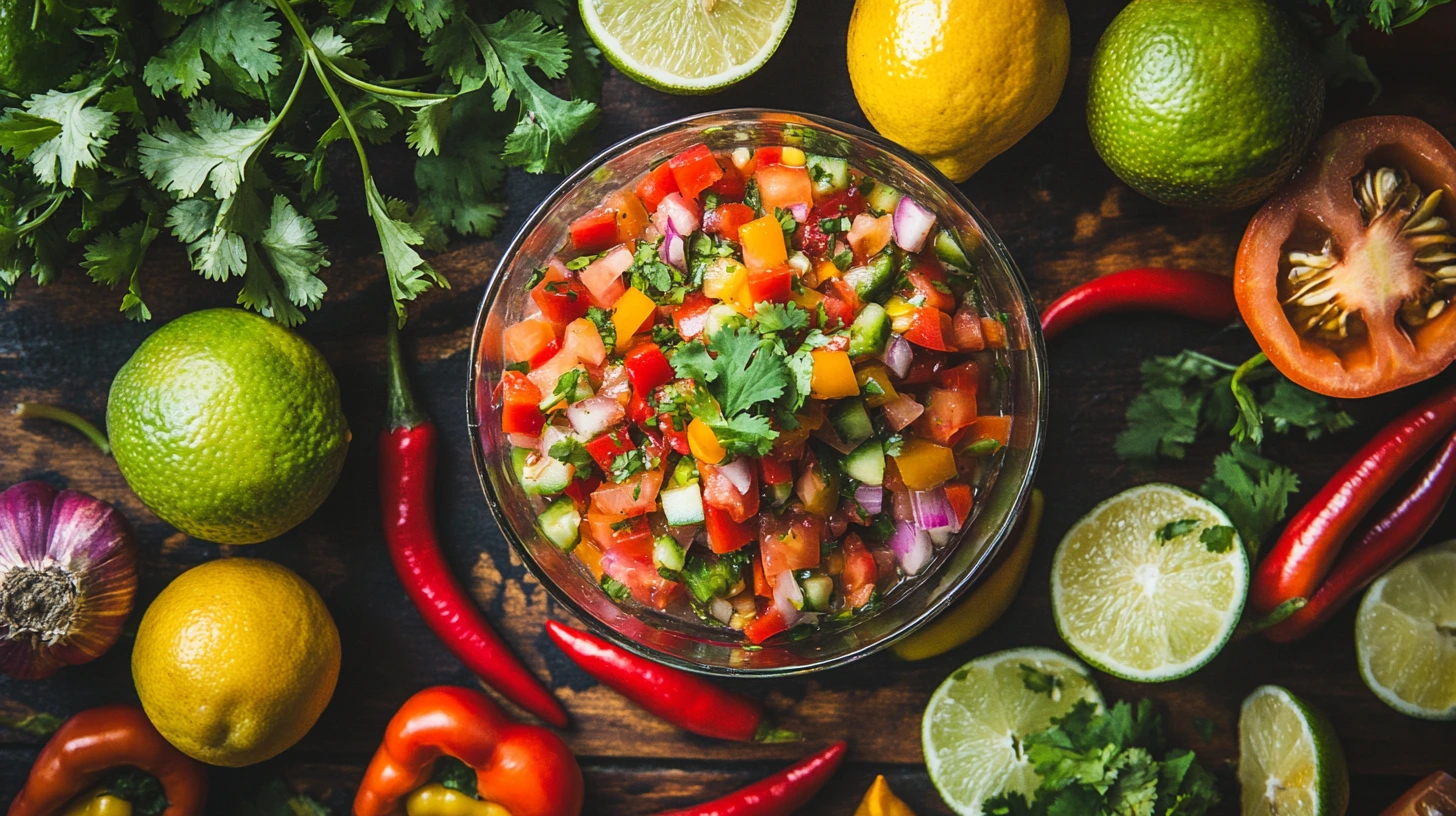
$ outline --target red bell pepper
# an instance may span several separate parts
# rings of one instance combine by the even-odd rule
[[[792,463],[772,457],[764,457],[759,460],[762,479],[765,485],[772,485],[781,484],[793,481]]]
[[[756,645],[761,644],[768,639],[788,629],[788,625],[781,612],[772,603],[768,603],[765,609],[753,620],[747,623],[743,632],[750,642]]]
[[[824,311],[825,321],[821,328],[826,331],[849,326],[855,318],[855,309],[853,304],[833,294],[826,294],[821,302]]]
[[[950,368],[943,369],[935,373],[935,379],[939,386],[947,390],[965,394],[976,395],[979,390],[981,375],[980,365],[972,361]]]
[[[665,413],[657,415],[657,423],[667,444],[676,452],[683,455],[690,455],[691,449],[686,428],[678,429],[674,423],[674,417],[670,414]]]
[[[584,446],[587,452],[605,473],[611,473],[613,463],[617,456],[636,448],[624,430],[618,429],[603,434],[588,442]]]
[[[937,351],[947,352],[956,350],[952,341],[953,335],[953,325],[950,316],[938,309],[929,306],[918,308],[914,315],[909,329],[904,335],[905,339],[919,346]]]
[[[952,313],[956,308],[956,299],[947,286],[945,273],[937,266],[931,263],[917,258],[916,264],[905,274],[914,290],[914,294],[921,297],[925,306],[935,308],[947,313]]]
[[[560,351],[561,343],[559,339],[553,338],[538,352],[529,359],[529,364],[533,370],[543,365],[551,359]]]
[[[501,423],[504,434],[517,433],[532,436],[539,435],[544,425],[545,417],[539,406],[542,396],[538,387],[519,371],[506,371],[501,380]]]
[[[564,276],[557,268],[548,268],[544,277],[530,293],[545,318],[558,327],[562,327],[574,320],[585,316],[590,306],[590,294],[584,285],[578,280]]]
[[[702,192],[723,177],[724,172],[707,146],[700,143],[668,160],[668,164],[679,191],[688,200],[696,200]]]
[[[742,199],[746,194],[746,180],[743,174],[730,162],[719,166],[723,171],[723,176],[707,188],[705,192],[712,193],[722,198],[729,199]]]
[[[602,483],[602,479],[592,471],[584,475],[578,470],[578,478],[574,479],[563,492],[573,500],[579,512],[584,511],[589,504],[590,496]]]
[[[586,254],[599,253],[619,243],[617,237],[617,215],[614,209],[606,207],[598,207],[589,211],[571,223],[570,230],[572,245],[578,252]]]
[[[730,513],[709,505],[704,505],[705,527],[709,545],[712,552],[720,554],[735,551],[756,539],[754,527],[751,523],[734,521]]]
[[[968,484],[953,482],[949,482],[944,485],[944,490],[946,498],[957,518],[958,529],[963,528],[971,512],[973,500],[972,488]]]
[[[751,208],[740,203],[726,203],[706,212],[703,221],[703,230],[708,233],[720,235],[730,240],[737,241],[739,228],[745,224],[755,219],[756,215]]]
[[[513,816],[578,816],[583,804],[583,776],[572,752],[558,736],[542,727],[514,722],[485,694],[468,688],[440,686],[422,690],[408,699],[389,722],[381,744],[369,764],[354,801],[353,816],[389,816],[403,812],[404,799],[430,780],[437,758],[452,756],[475,770],[478,796],[503,807]]]
[[[642,342],[632,347],[625,355],[624,363],[629,380],[638,393],[647,393],[658,387],[671,381],[675,376],[673,368],[657,344],[650,342]]]
[[[755,170],[759,167],[777,165],[782,164],[782,154],[783,148],[780,146],[765,146],[757,148],[754,152],[753,161]]]
[[[641,427],[645,428],[654,418],[655,410],[647,404],[642,392],[634,389],[631,393],[626,410],[627,419]]]
[[[679,191],[672,169],[665,161],[648,173],[636,186],[635,192],[649,212],[655,212],[659,204],[666,196]]]
[[[753,303],[767,302],[783,304],[792,298],[793,269],[786,264],[768,269],[751,271],[748,278],[748,286],[751,299]]]
[[[685,339],[692,340],[702,332],[706,322],[708,311],[717,301],[698,292],[692,292],[684,297],[683,303],[673,312],[673,320],[678,333]]]

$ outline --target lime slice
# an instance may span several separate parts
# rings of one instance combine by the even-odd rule
[[[939,686],[927,706],[922,723],[923,750],[931,779],[947,804],[960,816],[981,816],[985,799],[1004,792],[1019,792],[1031,797],[1039,784],[1033,768],[1021,751],[1022,737],[1048,728],[1052,719],[1066,714],[1078,700],[1087,700],[1102,708],[1102,698],[1087,669],[1079,662],[1059,652],[1035,647],[1007,650],[976,659],[961,667]],[[1048,688],[1044,691],[1031,690],[1039,682]]]
[[[1098,505],[1067,532],[1054,557],[1051,580],[1054,618],[1067,645],[1094,667],[1130,681],[1157,682],[1185,676],[1211,661],[1232,634],[1245,603],[1250,567],[1242,545],[1225,513],[1206,499],[1176,486],[1155,483],[1132,488]],[[1217,553],[1201,540],[1206,532],[1217,539],[1221,533],[1224,549]]]
[[[704,94],[726,87],[754,73],[772,56],[787,29],[795,10],[795,0],[580,0],[581,13],[588,31],[611,63],[633,79],[656,89],[681,94]]]
[[[1349,792],[1344,759],[1334,732],[1322,715],[1284,688],[1267,684],[1256,689],[1243,702],[1239,723],[1240,749],[1238,773],[1241,787],[1241,811],[1244,816],[1338,816],[1345,811]]]
[[[1382,701],[1406,715],[1431,720],[1456,720],[1456,540],[1418,552],[1391,569],[1371,585],[1360,606],[1356,626],[1356,640],[1359,669],[1367,685]]]

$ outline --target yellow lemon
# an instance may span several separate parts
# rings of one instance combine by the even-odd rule
[[[161,734],[182,752],[209,764],[240,767],[271,758],[294,744],[310,729],[331,698],[340,668],[340,642],[337,627],[317,591],[293,571],[270,561],[234,558],[205,563],[180,575],[149,605],[138,630],[132,661],[133,680],[145,712]]]
[[[964,181],[991,159],[1017,142],[1052,111],[1063,87],[1069,65],[1070,30],[1065,0],[857,0],[848,31],[848,65],[854,92],[867,118],[882,135],[927,158],[953,181]]]

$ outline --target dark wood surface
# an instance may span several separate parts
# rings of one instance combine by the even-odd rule
[[[1117,490],[1154,479],[1197,487],[1220,443],[1199,444],[1183,462],[1143,472],[1121,464],[1111,451],[1143,357],[1193,347],[1241,361],[1254,349],[1245,332],[1147,316],[1106,320],[1066,336],[1053,349],[1050,441],[1039,481],[1050,501],[1039,547],[1025,588],[1007,616],[982,637],[942,658],[906,665],[882,654],[847,668],[799,679],[743,684],[809,738],[803,745],[741,746],[692,737],[641,715],[565,661],[546,641],[540,624],[563,614],[509,552],[480,495],[465,434],[464,390],[471,323],[498,252],[533,205],[560,179],[510,175],[511,214],[492,241],[462,242],[433,261],[453,285],[414,304],[407,336],[418,392],[443,431],[438,497],[440,529],[457,573],[468,578],[474,596],[538,673],[549,680],[573,716],[567,736],[586,767],[590,813],[636,814],[719,795],[836,738],[851,741],[850,762],[807,812],[847,814],[877,772],[922,813],[946,813],[920,764],[919,715],[932,689],[961,662],[997,649],[1032,644],[1063,648],[1050,615],[1047,580],[1054,543],[1082,513]],[[326,274],[330,295],[301,331],[322,350],[338,375],[354,439],[342,480],[319,512],[288,535],[244,551],[283,562],[309,579],[325,597],[343,635],[343,668],[337,691],[316,727],[297,746],[262,766],[213,773],[216,813],[278,776],[343,808],[390,714],[407,695],[428,684],[476,682],[426,630],[388,565],[377,522],[375,439],[382,414],[381,327],[387,296],[368,221],[346,211],[327,238],[342,251]],[[1074,63],[1065,91],[1053,116],[963,187],[1004,238],[1041,305],[1081,280],[1135,265],[1173,265],[1228,272],[1249,213],[1195,214],[1162,207],[1122,186],[1093,152],[1084,124],[1086,68],[1097,37],[1121,4],[1115,0],[1072,0]],[[1255,685],[1278,682],[1309,698],[1333,719],[1354,773],[1352,814],[1375,813],[1412,781],[1434,769],[1456,770],[1456,725],[1425,723],[1397,715],[1370,695],[1357,675],[1349,610],[1316,636],[1292,646],[1275,646],[1257,638],[1233,643],[1206,669],[1182,681],[1147,687],[1100,677],[1108,699],[1151,697],[1164,707],[1174,742],[1193,748],[1223,775],[1227,800],[1238,798],[1231,774],[1239,702]],[[76,269],[46,289],[24,283],[14,301],[0,304],[0,407],[24,400],[64,404],[100,421],[112,376],[144,337],[162,322],[200,307],[231,304],[236,285],[208,283],[189,271],[178,248],[158,242],[145,277],[153,324],[129,324],[115,310],[119,295],[99,291]],[[0,679],[0,705],[66,715],[94,704],[135,699],[129,671],[131,637],[146,603],[176,574],[208,559],[244,552],[189,539],[153,517],[130,492],[112,462],[67,429],[0,416],[0,486],[33,477],[90,492],[121,507],[138,530],[143,552],[140,598],[126,637],[105,657],[38,683]],[[599,147],[653,125],[699,111],[750,105],[799,109],[864,124],[848,84],[843,45],[851,4],[845,0],[802,0],[793,27],[775,57],[753,78],[715,97],[687,98],[658,95],[608,70]],[[1448,71],[1395,70],[1373,104],[1364,89],[1332,92],[1328,122],[1379,112],[1416,114],[1456,138],[1456,96]],[[1271,452],[1303,475],[1306,495],[1410,394],[1348,406],[1362,421],[1358,429],[1319,445],[1277,440]],[[41,741],[0,728],[0,801],[16,792]],[[407,192],[408,179],[384,158],[382,186]],[[1195,717],[1217,724],[1205,744],[1191,726]],[[353,167],[340,166],[339,186],[351,183]],[[1432,535],[1451,534],[1449,518]]]

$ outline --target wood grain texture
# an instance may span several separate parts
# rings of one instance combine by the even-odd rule
[[[587,767],[589,813],[634,814],[719,795],[837,738],[851,740],[851,762],[809,812],[846,814],[877,772],[922,813],[945,812],[920,765],[919,714],[933,688],[960,662],[996,649],[1031,644],[1062,648],[1051,618],[1046,580],[1054,544],[1079,516],[1116,490],[1154,479],[1197,487],[1221,445],[1201,444],[1184,460],[1147,473],[1124,466],[1110,452],[1144,357],[1191,347],[1240,361],[1254,349],[1246,334],[1157,317],[1112,318],[1069,334],[1053,349],[1050,442],[1039,481],[1049,498],[1042,536],[1025,590],[1005,618],[982,637],[949,655],[917,665],[883,656],[815,677],[738,685],[764,698],[785,724],[810,736],[809,745],[732,746],[688,735],[644,717],[565,661],[541,633],[541,622],[561,612],[509,552],[481,497],[467,446],[463,402],[470,328],[485,284],[503,246],[532,206],[559,180],[510,174],[511,212],[493,241],[465,242],[432,260],[453,288],[429,293],[413,306],[406,340],[421,401],[440,424],[439,527],[454,568],[529,664],[553,685],[573,717],[567,736]],[[313,582],[327,600],[343,637],[343,667],[337,693],[318,724],[296,748],[259,767],[213,773],[219,811],[278,775],[342,806],[390,714],[407,695],[429,684],[477,682],[434,640],[399,588],[378,533],[374,446],[383,408],[382,329],[387,293],[364,215],[347,203],[327,240],[344,248],[325,275],[331,293],[302,329],[334,366],[355,437],[343,477],[319,513],[288,534],[245,551],[285,563]],[[1166,265],[1229,271],[1249,211],[1215,214],[1175,211],[1150,202],[1120,184],[1091,149],[1083,119],[1087,62],[1099,34],[1121,2],[1073,0],[1073,73],[1051,118],[962,187],[998,229],[1042,305],[1073,284],[1129,266]],[[1355,772],[1355,813],[1374,813],[1410,782],[1436,768],[1456,769],[1456,726],[1402,718],[1370,696],[1356,673],[1349,610],[1315,637],[1286,647],[1255,639],[1233,643],[1206,669],[1183,681],[1144,687],[1101,677],[1108,698],[1149,696],[1164,707],[1175,743],[1193,747],[1228,779],[1227,797],[1238,795],[1227,768],[1235,753],[1239,701],[1259,683],[1280,683],[1307,697],[1332,718]],[[99,292],[76,269],[44,290],[25,283],[14,300],[0,305],[0,407],[22,400],[62,403],[100,421],[111,377],[144,337],[160,323],[200,307],[232,304],[232,285],[202,282],[174,246],[158,244],[144,282],[156,319],[150,326],[127,323],[114,311],[120,295]],[[228,551],[187,538],[152,516],[130,493],[113,463],[69,430],[0,415],[0,486],[31,477],[83,490],[115,503],[136,526],[143,550],[139,608],[122,643],[101,659],[39,683],[0,679],[0,703],[64,715],[100,703],[135,699],[129,672],[130,643],[141,608],[181,571]],[[849,87],[842,51],[850,4],[844,0],[801,0],[796,22],[778,53],[757,76],[705,99],[663,96],[609,71],[599,146],[692,112],[751,105],[798,109],[864,124]],[[1388,76],[1384,93],[1368,108],[1361,90],[1333,95],[1329,121],[1378,112],[1413,113],[1456,137],[1456,102],[1449,79]],[[1413,397],[1405,394],[1351,406],[1361,429],[1317,446],[1276,439],[1271,454],[1299,470],[1308,494],[1380,423]],[[0,801],[13,796],[40,741],[0,728]],[[1191,725],[1196,717],[1216,723],[1213,740],[1203,744]],[[383,184],[407,185],[382,150]],[[1432,535],[1454,533],[1449,518]]]

